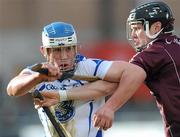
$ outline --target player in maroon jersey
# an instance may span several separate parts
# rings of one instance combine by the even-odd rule
[[[140,6],[132,10],[127,20],[128,39],[133,43],[133,47],[136,49],[137,53],[130,61],[132,63],[140,67],[144,72],[140,74],[151,91],[155,97],[158,107],[163,118],[165,129],[166,137],[180,137],[180,40],[177,36],[172,34],[174,27],[174,19],[171,10],[165,3],[161,2],[151,2]],[[97,111],[94,117],[94,126],[102,128],[105,130],[112,126],[112,122],[114,118],[114,112],[124,104],[133,94],[135,90],[131,88],[130,84],[128,88],[119,88],[111,97],[102,108]],[[122,79],[121,83],[125,83]]]

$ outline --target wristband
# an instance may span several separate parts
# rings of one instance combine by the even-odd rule
[[[58,90],[58,91],[60,98],[60,102],[65,101],[67,101],[68,97],[67,99],[67,91],[65,90]]]

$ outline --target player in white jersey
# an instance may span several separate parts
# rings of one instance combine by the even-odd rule
[[[75,31],[72,25],[67,23],[59,22],[54,22],[44,27],[42,34],[42,38],[43,46],[41,46],[40,50],[44,57],[46,58],[47,62],[42,64],[42,68],[49,70],[47,75],[36,72],[29,68],[24,69],[24,70],[10,81],[7,87],[7,91],[8,95],[13,96],[22,96],[35,89],[42,93],[48,91],[52,92],[54,91],[58,91],[60,95],[60,101],[57,105],[53,107],[52,112],[56,117],[56,121],[63,123],[66,129],[71,135],[73,137],[103,137],[102,131],[97,129],[93,127],[92,122],[92,117],[94,113],[104,102],[104,97],[97,99],[98,97],[109,94],[118,85],[115,82],[119,83],[122,72],[126,72],[126,76],[130,78],[135,72],[130,70],[136,66],[125,62],[116,62],[108,61],[97,59],[86,59],[84,56],[77,54],[77,40]],[[43,108],[39,108],[38,111],[40,118],[45,130],[46,137],[55,137],[57,136],[54,130],[49,121],[49,119],[42,109]],[[98,81],[89,85],[87,81],[78,80],[74,80],[70,78],[74,75],[95,76],[99,77],[99,78],[110,82]],[[71,91],[73,94],[73,89],[74,91],[78,90],[77,94],[73,97],[67,94]],[[77,99],[80,101],[73,100],[67,101],[67,99]],[[127,72],[123,69],[128,66]]]
[[[67,23],[59,22],[54,22],[49,25],[45,26],[42,35],[43,46],[41,47],[41,51],[43,55],[47,58],[47,61],[52,64],[49,64],[44,63],[44,66],[53,64],[62,70],[60,71],[68,74],[66,75],[70,75],[74,73],[79,75],[92,76],[97,76],[102,79],[104,78],[106,74],[112,63],[111,61],[105,61],[98,59],[87,59],[83,56],[77,53],[77,40],[75,31],[72,25]],[[104,98],[103,96],[100,100],[78,101],[63,101],[59,102],[59,104],[55,106],[53,111],[57,121],[63,123],[65,127],[72,137],[94,137],[98,136],[101,137],[102,133],[92,126],[92,118],[93,114],[97,109],[99,107],[104,103]],[[43,81],[37,85],[33,89],[33,90],[37,89],[40,92],[47,91],[64,90],[68,90],[74,87],[78,87],[84,85],[88,81],[73,80],[69,78],[63,80],[55,78],[57,80],[49,81]],[[39,108],[38,111],[40,119],[44,127],[46,136],[49,137],[53,137],[57,136],[56,133],[50,123],[49,119],[42,108]],[[27,68],[20,73],[29,74],[35,74],[38,72],[33,72],[31,69]],[[61,74],[57,74],[57,77],[60,77]]]

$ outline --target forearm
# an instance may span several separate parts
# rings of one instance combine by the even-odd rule
[[[117,83],[112,83],[100,80],[92,83],[89,83],[83,86],[73,88],[67,91],[65,90],[61,90],[53,92],[41,92],[42,96],[43,94],[44,100],[42,101],[36,100],[36,105],[39,105],[39,107],[44,106],[48,106],[48,107],[56,104],[59,102],[63,101],[72,100],[85,100],[83,101],[93,100],[99,98],[103,96],[108,96],[106,95],[112,94],[112,93],[117,87]]]
[[[88,100],[97,99],[103,96],[106,96],[110,94],[114,91],[117,86],[117,83],[112,83],[100,80],[92,83],[89,83],[83,86],[75,88],[70,89],[67,93],[68,100]]]
[[[86,89],[82,90],[84,89],[76,90],[76,89],[73,91],[69,91],[67,92],[67,96],[68,100],[93,100],[106,95],[105,92],[103,92],[95,90],[90,89]]]
[[[42,80],[39,73],[36,73],[32,74],[22,74],[17,76],[10,81],[7,87],[7,92],[9,96],[21,96],[27,94],[29,90],[31,90],[33,87],[41,82],[42,82]]]
[[[146,74],[143,69],[135,65],[125,63],[125,65],[122,65],[123,69],[122,74],[120,74],[120,81],[118,87],[115,91],[113,95],[109,98],[105,105],[105,107],[110,108],[115,112],[117,110],[122,106],[130,99],[146,78]]]

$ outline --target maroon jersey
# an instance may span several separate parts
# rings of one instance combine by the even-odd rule
[[[177,36],[166,34],[167,35],[162,35],[158,38],[149,44],[147,48],[141,52],[136,54],[131,60],[130,62],[139,66],[144,69],[147,75],[147,77],[145,81],[151,92],[155,97],[157,102],[158,107],[163,118],[164,119],[166,134],[167,137],[180,137],[180,40]]]

